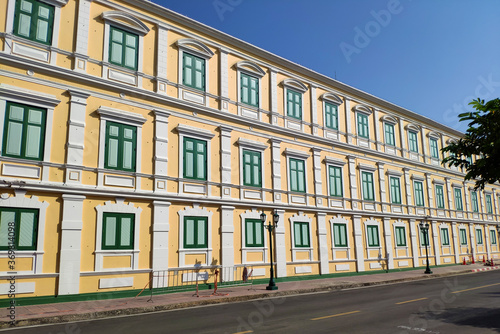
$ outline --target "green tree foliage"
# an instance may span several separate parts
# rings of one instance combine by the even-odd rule
[[[490,184],[500,180],[500,99],[496,99],[486,102],[478,98],[469,103],[477,111],[459,114],[460,122],[468,121],[468,128],[464,136],[456,142],[444,147],[441,151],[450,153],[450,155],[443,159],[442,163],[461,168],[466,172],[465,180],[475,180],[475,190],[480,189],[484,189],[485,184]],[[477,159],[473,162],[467,158],[475,155]]]

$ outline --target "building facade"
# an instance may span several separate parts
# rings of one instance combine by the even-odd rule
[[[425,265],[425,241],[417,224],[429,222],[429,254],[431,265],[461,263],[464,258],[498,258],[499,185],[488,185],[484,191],[474,191],[461,170],[441,165],[441,149],[462,135],[449,127],[298,65],[148,1],[130,0],[7,0],[0,3],[0,112],[0,176],[0,298],[8,298],[10,271],[16,271],[16,296],[56,296],[168,286],[169,280],[151,281],[152,276],[195,268],[202,272],[221,265],[224,281],[234,280],[234,269],[250,265],[256,278],[269,276],[269,241],[259,214],[279,214],[278,228],[274,231],[276,272],[279,277],[418,267]],[[11,267],[8,249],[14,243],[16,263]],[[182,282],[193,280],[188,274]],[[11,226],[15,236],[9,239]]]

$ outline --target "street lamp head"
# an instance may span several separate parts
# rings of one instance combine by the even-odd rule
[[[274,225],[277,226],[279,221],[279,216],[277,212],[275,211],[274,210],[273,219]]]
[[[260,218],[263,224],[264,222],[265,224],[267,216],[266,215],[263,211],[260,215]]]

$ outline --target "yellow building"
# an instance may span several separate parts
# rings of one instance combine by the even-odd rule
[[[279,215],[274,252],[277,277],[316,275],[420,267],[425,264],[425,241],[418,223],[429,223],[429,253],[431,266],[460,263],[465,259],[499,258],[497,223],[500,216],[499,185],[488,185],[485,191],[473,192],[473,183],[463,182],[463,171],[442,166],[440,149],[463,134],[422,116],[300,66],[150,2],[135,0],[7,0],[0,2],[0,81],[0,174],[0,298],[8,298],[11,272],[15,272],[15,295],[19,297],[57,296],[136,289],[191,283],[198,277],[204,282],[218,265],[224,281],[237,280],[243,266],[253,267],[253,278],[269,277],[270,243],[260,218],[261,213]],[[174,272],[179,281],[169,279]]]

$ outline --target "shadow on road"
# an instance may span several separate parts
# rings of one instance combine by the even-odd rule
[[[471,307],[469,308],[455,308],[440,312],[438,314],[432,313],[431,317],[446,323],[454,324],[458,326],[469,326],[471,327],[488,329],[500,333],[500,309],[494,308]]]

